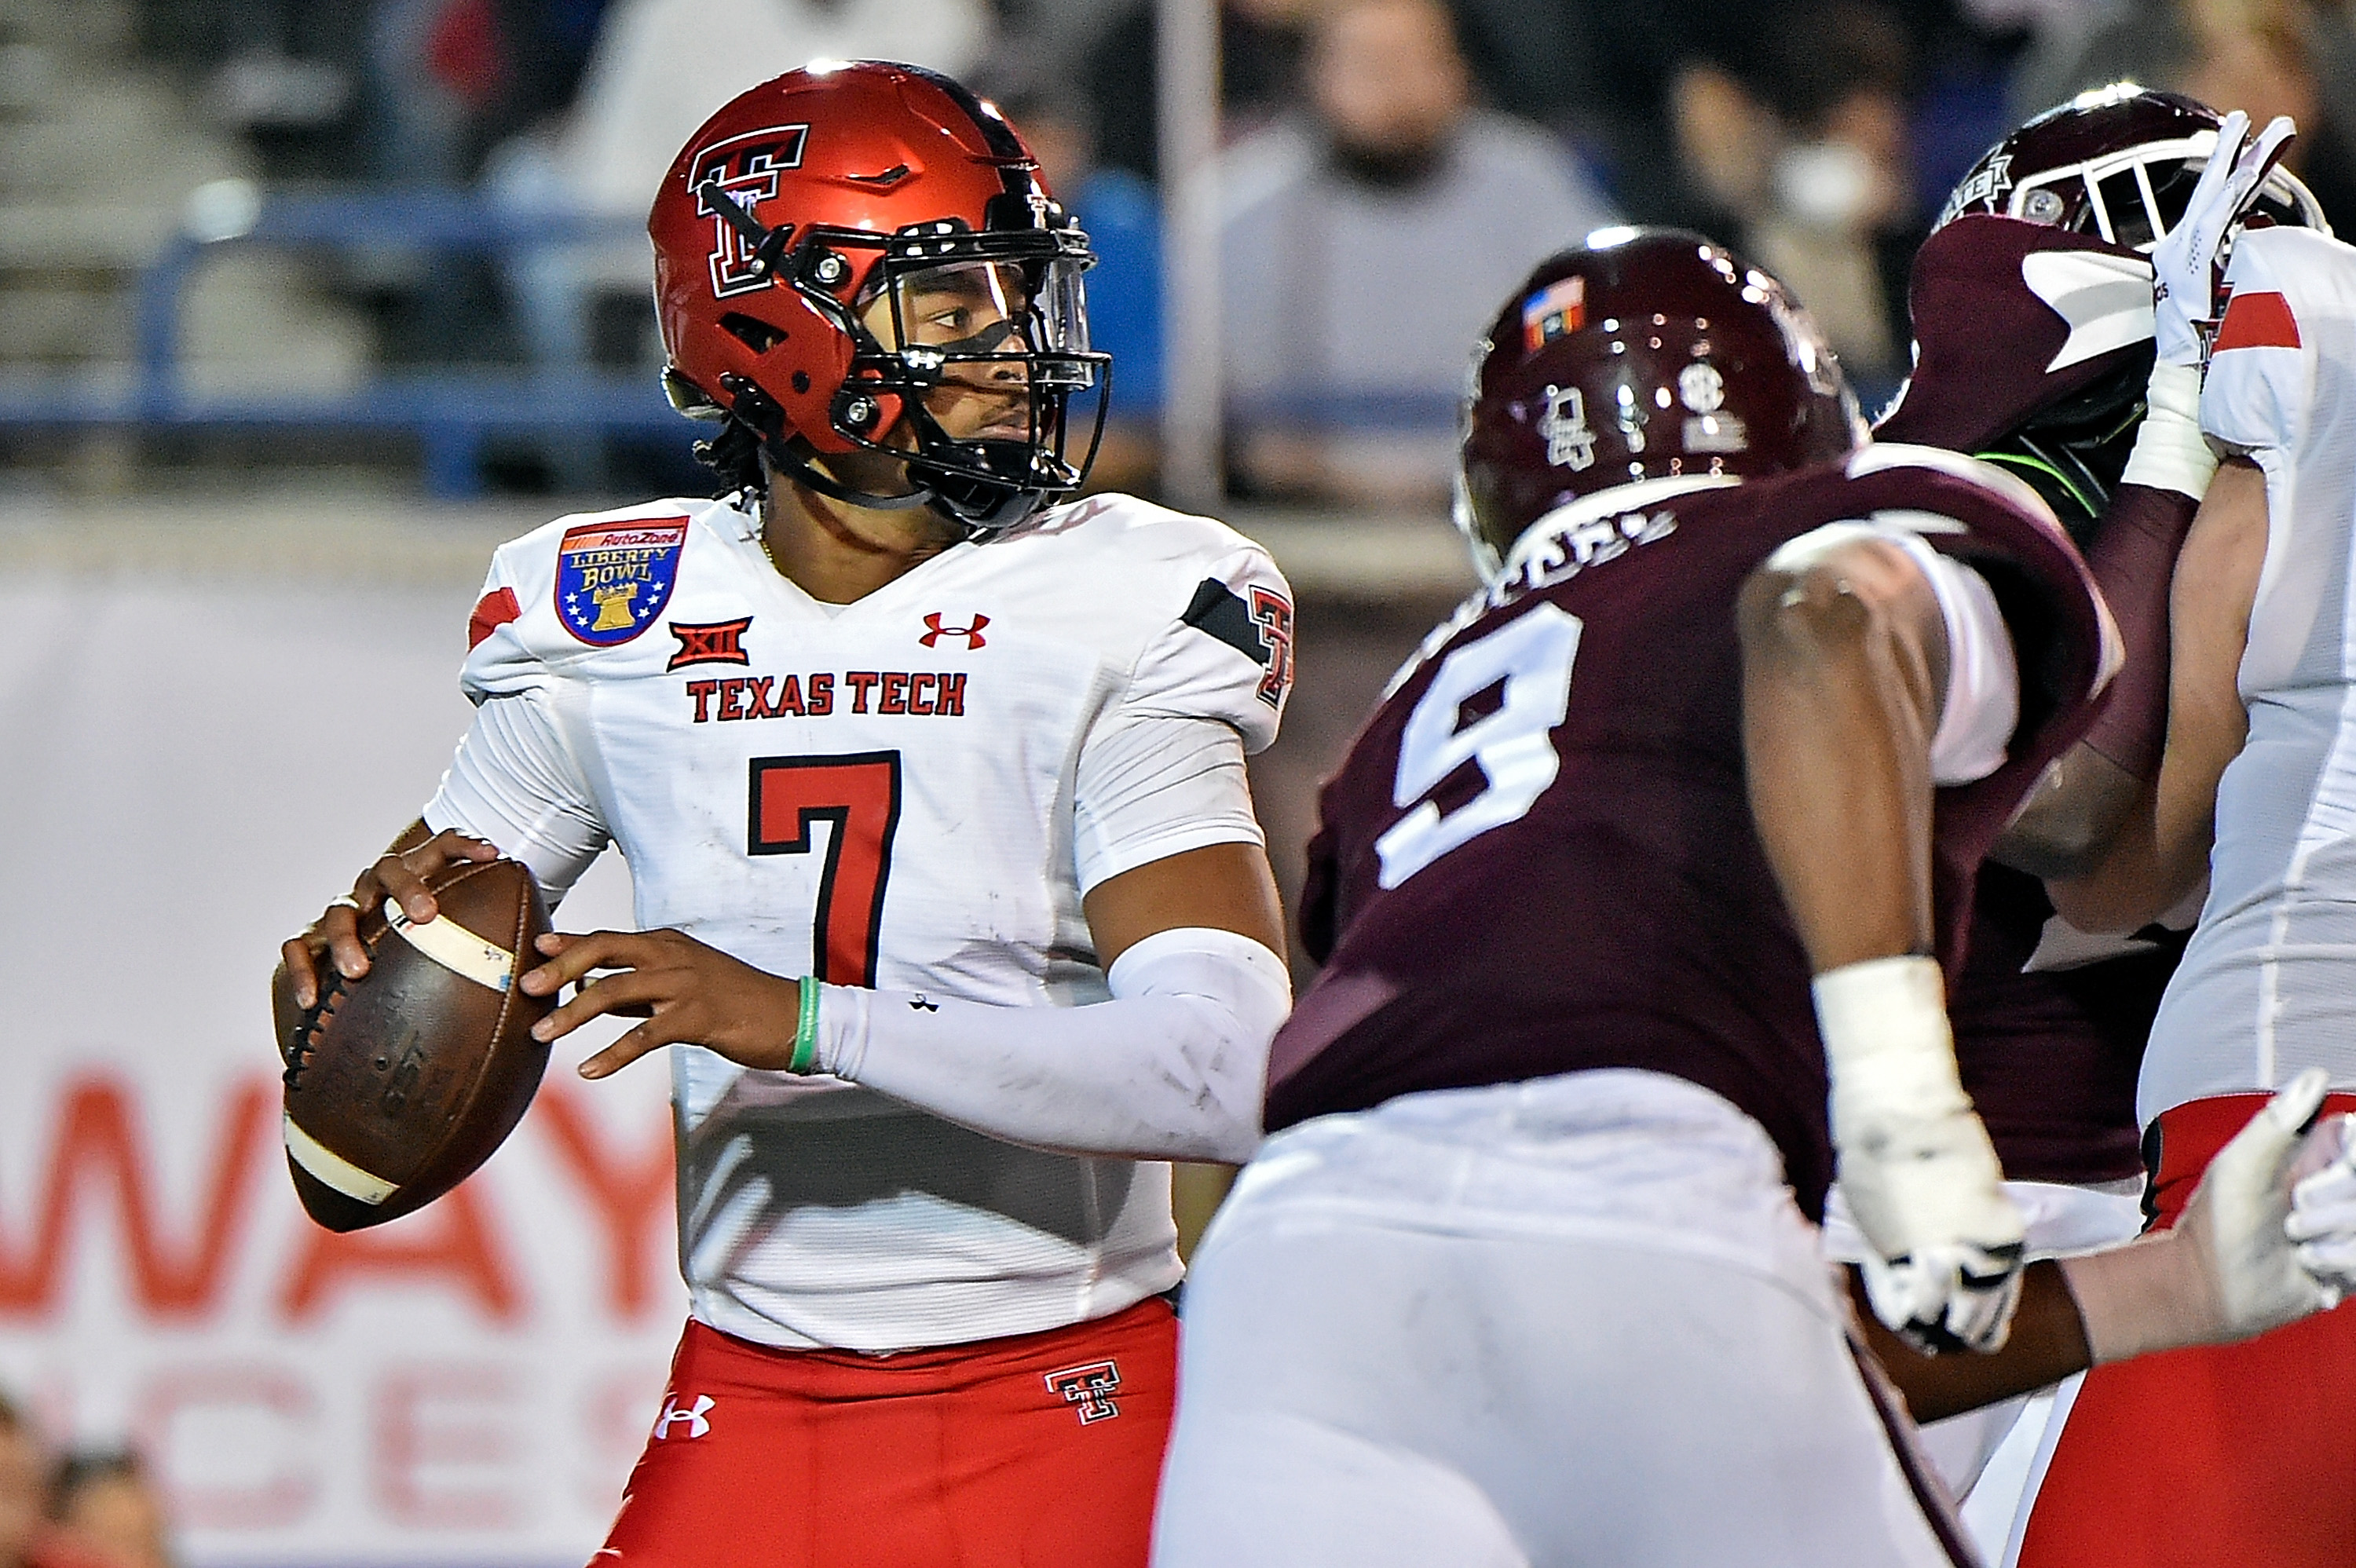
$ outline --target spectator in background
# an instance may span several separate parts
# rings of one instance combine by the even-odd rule
[[[1223,327],[1228,398],[1236,421],[1230,455],[1235,479],[1259,494],[1350,504],[1428,505],[1444,495],[1453,461],[1455,406],[1466,371],[1466,346],[1479,336],[1494,303],[1541,257],[1613,220],[1612,209],[1556,142],[1534,128],[1476,110],[1448,11],[1436,0],[1332,0],[1312,31],[1305,63],[1311,112],[1283,121],[1234,146],[1222,171]]]
[[[484,178],[491,195],[512,207],[605,217],[634,228],[642,221],[673,152],[720,105],[743,91],[815,59],[887,59],[954,74],[967,69],[988,48],[992,21],[985,0],[616,0],[606,11],[575,100],[566,112],[494,152]],[[541,364],[578,365],[589,357],[591,300],[605,290],[644,297],[648,251],[643,237],[623,242],[547,247],[518,261],[510,279],[528,346]]]
[[[0,1568],[102,1568],[45,1519],[46,1484],[48,1464],[42,1442],[21,1412],[4,1397],[0,1397]]]
[[[1090,54],[1082,80],[1095,111],[1097,155],[1105,165],[1128,170],[1151,184],[1159,178],[1156,105],[1158,101],[1157,6],[1153,0],[1129,0],[1119,19],[1110,24]],[[1219,20],[1221,110],[1230,135],[1259,127],[1277,115],[1292,95],[1304,28],[1328,0],[1222,0]]]
[[[455,183],[473,178],[491,145],[565,108],[576,91],[605,7],[605,0],[379,0],[369,18],[363,102],[370,176],[397,183]]]
[[[1769,15],[1700,41],[1700,51],[1679,69],[1670,85],[1671,121],[1693,208],[1680,219],[1754,255],[1807,306],[1869,406],[1891,390],[1904,369],[1906,267],[1922,234],[1910,176],[1904,92],[1910,62],[1907,36],[1891,12],[1864,0],[1788,0]]]
[[[56,1530],[99,1568],[174,1568],[165,1509],[137,1456],[126,1450],[76,1453],[59,1462],[48,1486],[48,1514]]]
[[[2356,231],[2356,15],[2344,5],[2288,0],[2115,0],[2088,18],[2064,18],[2045,28],[2016,78],[2015,106],[2021,119],[2104,83],[2125,79],[2183,92],[2222,112],[2244,110],[2256,125],[2287,113],[2299,129],[2283,162],[2305,182],[2339,233]]]

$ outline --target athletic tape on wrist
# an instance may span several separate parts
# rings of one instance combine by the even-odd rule
[[[2161,362],[2154,366],[2147,388],[2147,410],[2122,475],[2122,482],[2173,491],[2199,500],[2204,494],[2219,461],[2201,429],[2199,419],[2201,376],[2196,367]]]
[[[1820,1034],[1834,1070],[1836,1099],[1843,1097],[1843,1090],[1894,1091],[1905,1102],[1917,1102],[1923,1091],[1951,1089],[1958,1101],[1962,1096],[1954,1061],[1951,1028],[1944,1009],[1944,976],[1936,960],[1924,955],[1902,955],[1852,963],[1817,976],[1811,984]]]
[[[798,980],[799,1004],[798,1030],[792,1052],[787,1064],[787,1072],[798,1074],[809,1074],[816,1069],[818,1020],[821,983],[813,976],[805,975]]]

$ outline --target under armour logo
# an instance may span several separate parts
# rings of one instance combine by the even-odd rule
[[[686,1423],[690,1439],[703,1437],[711,1431],[708,1415],[716,1403],[710,1395],[697,1395],[691,1405],[681,1407],[675,1396],[668,1399],[654,1428],[653,1438],[658,1441],[669,1440],[670,1427],[676,1424]]]
[[[1076,1407],[1079,1422],[1084,1424],[1118,1416],[1119,1408],[1110,1396],[1119,1391],[1121,1381],[1116,1362],[1109,1360],[1060,1370],[1044,1374],[1045,1386]]]
[[[977,613],[966,627],[943,626],[941,612],[926,613],[922,619],[928,629],[918,640],[926,648],[933,648],[943,636],[966,638],[969,651],[984,647],[987,642],[980,633],[990,624],[991,617]]]
[[[919,1010],[930,1013],[936,1013],[940,1009],[937,1005],[920,993],[912,997],[909,1004],[912,1010]]]

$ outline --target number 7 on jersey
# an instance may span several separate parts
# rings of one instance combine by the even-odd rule
[[[753,856],[809,854],[814,849],[813,823],[830,822],[813,918],[812,974],[822,982],[873,987],[880,944],[881,913],[901,806],[901,758],[897,751],[828,756],[753,758],[750,764],[748,852]]]

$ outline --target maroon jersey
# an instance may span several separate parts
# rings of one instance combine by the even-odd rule
[[[2062,969],[2027,969],[2046,936],[2054,912],[2038,879],[1992,862],[1982,869],[1973,911],[1970,944],[1961,981],[1948,997],[1961,1077],[1988,1131],[2008,1178],[2082,1185],[2143,1176],[2136,1108],[2136,1077],[2152,1020],[2190,933],[2154,926],[2128,940],[2077,938],[2083,945],[2100,944],[2118,955]]]
[[[2103,610],[2077,555],[2048,516],[2011,483],[1950,454],[1885,445],[1788,475],[1661,496],[1658,485],[1612,492],[1540,522],[1516,549],[1506,581],[1441,630],[1372,718],[1325,791],[1302,901],[1303,937],[1326,966],[1275,1040],[1269,1070],[1267,1126],[1373,1106],[1398,1094],[1623,1066],[1674,1073],[1713,1090],[1754,1116],[1776,1140],[1803,1208],[1818,1216],[1831,1173],[1825,1062],[1815,1028],[1807,962],[1754,831],[1745,788],[1735,600],[1749,574],[1781,544],[1826,523],[1886,514],[1982,571],[2011,625],[2021,668],[2022,718],[2005,764],[1987,779],[1939,792],[1933,869],[1943,961],[1955,973],[1977,864],[2045,764],[2086,727],[2107,657]]]
[[[2072,935],[2072,953],[2057,956],[2047,943],[2053,910],[2037,879],[1991,864],[1979,882],[1966,970],[1948,1000],[1962,1079],[1980,1112],[2008,1176],[2021,1179],[2087,1184],[2142,1175],[2135,1087],[2145,1046],[2163,991],[2186,944],[2187,934],[2153,926],[2128,942]],[[2168,668],[2168,596],[2175,554],[2198,507],[2193,498],[2170,491],[2122,483],[2090,537],[2089,565],[2117,620],[2128,656],[2105,712],[2084,737],[2087,744],[2129,772],[2149,776],[2164,739]],[[2107,949],[2114,956],[2089,963],[2086,956]]]

